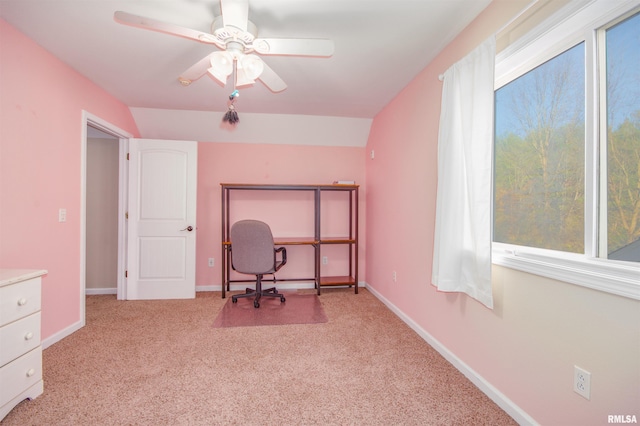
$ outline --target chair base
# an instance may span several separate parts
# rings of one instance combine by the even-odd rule
[[[256,283],[256,289],[246,288],[245,294],[235,295],[232,296],[232,302],[237,303],[237,298],[245,298],[254,297],[254,308],[260,308],[260,301],[261,297],[276,297],[280,298],[281,303],[286,301],[285,295],[280,294],[275,287],[262,290],[262,275],[258,275]]]

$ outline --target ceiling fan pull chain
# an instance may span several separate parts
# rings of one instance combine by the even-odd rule
[[[228,122],[233,125],[234,125],[239,122],[239,118],[234,106],[233,103],[229,105],[229,109],[228,110],[225,114],[223,118],[223,122]]]
[[[239,96],[239,92],[236,88],[237,66],[237,62],[235,59],[233,62],[233,91],[229,97],[230,102],[229,105],[228,110],[223,117],[223,122],[227,122],[233,125],[237,124],[239,122],[239,118],[234,106],[235,99]]]

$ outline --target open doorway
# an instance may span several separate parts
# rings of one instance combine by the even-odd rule
[[[117,221],[117,228],[110,224],[106,233],[117,232],[116,269],[115,273],[116,287],[115,292],[120,300],[126,292],[126,282],[125,278],[126,262],[126,195],[127,180],[126,153],[128,149],[128,140],[134,136],[108,122],[83,110],[82,114],[81,157],[81,239],[80,262],[80,310],[81,326],[85,326],[86,316],[86,294],[114,293],[111,283],[106,288],[104,282],[111,282],[113,278],[104,281],[100,280],[90,284],[87,283],[87,275],[88,257],[93,258],[89,262],[102,262],[99,256],[105,256],[104,252],[94,250],[96,235],[92,235],[88,238],[88,222],[92,228],[97,224],[102,227],[100,215],[95,213],[95,206],[88,207],[90,196],[99,198],[105,196],[101,185],[117,186],[117,212],[115,218],[109,215],[114,213],[106,213],[110,222]],[[88,174],[94,174],[96,165],[107,170],[106,173],[100,170],[98,174],[107,173],[111,176],[108,183],[96,184],[93,176],[89,177]],[[107,149],[112,156],[114,147],[117,147],[117,167],[110,160],[108,165],[102,165],[101,150]],[[113,268],[113,248],[108,249],[110,259],[100,266],[107,269]],[[92,275],[99,273],[93,264],[88,266]],[[117,184],[113,180],[113,173],[117,174]],[[102,139],[101,143],[94,144],[95,139]],[[98,235],[96,239],[104,238]],[[112,278],[113,270],[109,274]]]
[[[118,257],[118,221],[119,179],[119,138],[94,127],[87,125],[86,174],[86,249],[85,290],[87,295],[98,294],[117,294]]]

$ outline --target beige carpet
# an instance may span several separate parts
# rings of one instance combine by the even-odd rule
[[[324,323],[328,321],[319,298],[316,294],[300,294],[296,292],[280,292],[285,298],[285,303],[281,302],[279,298],[271,297],[261,297],[259,309],[253,306],[254,298],[240,298],[234,304],[230,296],[227,301],[213,323],[213,327],[235,327],[276,325]]]
[[[23,401],[4,420],[3,425],[364,425],[511,425],[516,423],[364,288],[356,296],[351,289],[325,289],[319,298],[330,321],[322,324],[224,328],[213,328],[212,323],[226,301],[218,293],[199,293],[194,300],[153,301],[116,301],[114,296],[87,296],[87,326],[43,351],[45,393],[33,401]]]

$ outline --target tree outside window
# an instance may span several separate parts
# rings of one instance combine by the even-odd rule
[[[496,134],[494,168],[494,241],[533,247],[582,253],[584,249],[584,111],[585,106],[584,45],[580,44],[541,65],[496,91]]]
[[[637,14],[606,30],[606,53],[607,121],[606,125],[607,141],[606,147],[607,165],[607,214],[606,253],[608,258],[617,260],[640,261],[640,14]]]

